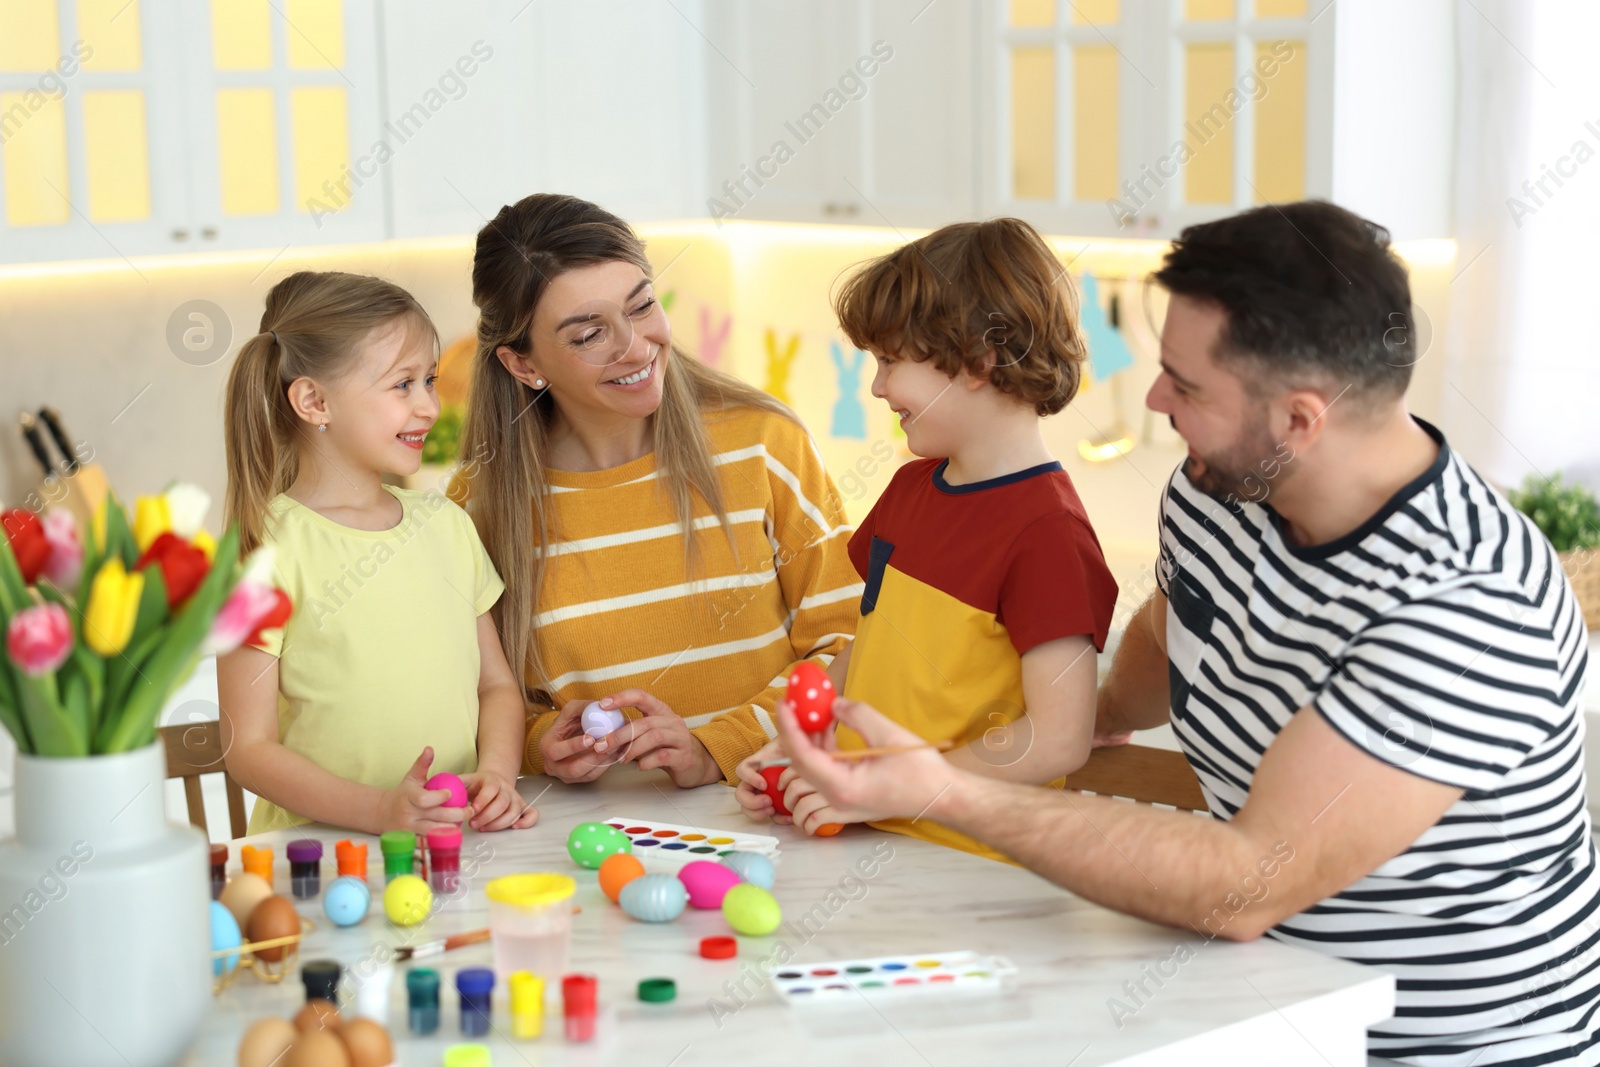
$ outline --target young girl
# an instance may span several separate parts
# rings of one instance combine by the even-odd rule
[[[402,828],[420,832],[466,822],[479,831],[532,826],[538,813],[514,791],[523,742],[524,706],[489,612],[504,588],[467,515],[441,495],[393,488],[382,477],[416,472],[424,439],[440,410],[434,390],[439,339],[429,318],[412,295],[379,279],[348,274],[299,272],[270,291],[258,334],[245,343],[230,374],[226,397],[227,519],[240,528],[242,552],[264,544],[275,547],[276,583],[291,596],[295,612],[286,627],[264,634],[265,648],[244,647],[219,660],[219,687],[229,773],[260,797],[249,820],[251,834],[314,820],[375,834]],[[439,771],[457,772],[468,785],[469,808],[444,807],[449,791],[423,789],[426,778]]]

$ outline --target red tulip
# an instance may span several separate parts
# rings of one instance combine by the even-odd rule
[[[244,643],[252,647],[264,648],[263,631],[284,626],[292,615],[292,601],[282,589],[273,588],[274,605],[257,623],[254,630],[246,639]]]
[[[0,522],[26,584],[32,584],[49,558],[51,549],[39,517],[31,511],[19,508],[0,511]]]
[[[174,610],[199,588],[209,569],[209,563],[203,551],[169,531],[161,534],[153,541],[136,563],[135,570],[142,570],[154,561],[160,568],[165,584],[169,610]]]

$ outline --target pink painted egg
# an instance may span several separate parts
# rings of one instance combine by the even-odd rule
[[[724,897],[730,888],[740,883],[741,879],[737,872],[717,862],[699,860],[685,864],[677,874],[686,889],[690,905],[702,909],[717,909],[721,907]]]

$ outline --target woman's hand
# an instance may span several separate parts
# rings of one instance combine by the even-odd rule
[[[641,712],[643,717],[630,720],[617,730],[595,743],[595,753],[615,754],[618,761],[633,761],[641,770],[664,769],[674,784],[683,789],[719,781],[724,777],[721,768],[674,710],[656,697],[640,689],[628,689],[604,698],[600,705],[608,710],[630,705]]]
[[[491,832],[506,829],[520,829],[534,826],[540,815],[534,805],[524,803],[515,788],[515,781],[498,772],[483,772],[479,771],[461,776],[472,802],[468,823],[472,829],[482,832]]]
[[[786,825],[792,822],[791,816],[777,814],[772,800],[765,792],[766,782],[759,769],[762,763],[783,757],[785,753],[780,742],[774,740],[740,763],[736,768],[736,775],[739,780],[736,788],[735,797],[747,817],[754,821],[763,822],[769,820],[779,825]],[[793,777],[792,769],[786,768],[783,775]]]
[[[442,806],[450,799],[450,791],[446,789],[427,790],[424,785],[433,759],[433,748],[426,747],[398,785],[382,792],[380,803],[381,825],[394,829],[410,830],[421,835],[433,829],[455,828],[465,821],[471,809]]]
[[[581,712],[591,702],[582,698],[566,702],[549,728],[540,739],[540,748],[543,755],[545,772],[568,785],[595,780],[619,760],[614,746],[605,745],[606,738],[598,742],[582,732]]]

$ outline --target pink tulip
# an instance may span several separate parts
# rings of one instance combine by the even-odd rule
[[[13,662],[27,675],[37,677],[52,673],[65,662],[73,646],[73,634],[70,620],[64,608],[57,603],[43,603],[19,611],[10,620],[7,630],[7,650]]]
[[[276,604],[276,592],[272,586],[246,577],[237,584],[215,618],[211,631],[202,649],[202,654],[225,654],[238,648]]]
[[[77,583],[83,563],[84,553],[72,513],[64,509],[55,508],[46,512],[42,519],[42,526],[50,551],[43,568],[44,573],[59,589],[70,589]]]

